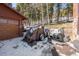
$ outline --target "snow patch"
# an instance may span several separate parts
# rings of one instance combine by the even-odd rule
[[[17,38],[15,38],[10,40],[2,41],[0,41],[1,42],[0,44],[2,47],[0,48],[0,56],[17,56],[15,55],[20,56],[39,56],[43,54],[43,52],[42,51],[48,48],[46,47],[49,47],[49,43],[45,44],[44,45],[42,41],[40,41],[36,44],[38,45],[35,45],[32,47],[27,44],[27,43],[22,41],[23,38],[21,37]],[[2,46],[1,44],[2,43],[5,45]],[[50,54],[49,53],[49,55],[50,55]]]

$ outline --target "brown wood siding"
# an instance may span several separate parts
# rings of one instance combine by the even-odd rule
[[[25,17],[17,12],[13,9],[7,6],[3,3],[0,3],[0,40],[4,40],[17,37],[22,36],[22,21],[27,18],[25,18]]]
[[[2,40],[12,38],[19,36],[18,31],[18,26],[13,24],[0,24],[0,40]]]
[[[23,25],[21,20],[20,19],[18,26],[19,24],[18,30],[19,28],[19,36],[23,36],[23,32],[22,34],[23,29]]]
[[[3,19],[1,17],[0,22],[1,20],[0,25],[0,40],[3,40],[16,37],[22,36],[22,28],[19,27],[23,25],[18,23],[23,21],[15,20]]]

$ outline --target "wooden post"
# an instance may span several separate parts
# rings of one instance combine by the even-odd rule
[[[79,6],[78,8],[79,4],[78,3],[74,3],[73,6],[73,40],[74,40],[78,37],[79,37],[78,31],[79,27],[78,29],[79,25],[78,26],[79,18],[78,20],[79,17],[79,13],[78,15],[79,11]]]

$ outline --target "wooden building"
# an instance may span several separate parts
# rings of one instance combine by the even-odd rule
[[[22,33],[23,28],[22,21],[27,19],[22,15],[10,7],[3,3],[0,3],[0,40],[4,40],[17,37],[24,35]]]

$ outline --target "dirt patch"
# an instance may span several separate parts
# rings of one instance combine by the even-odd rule
[[[73,48],[66,44],[58,45],[59,44],[55,45],[55,47],[58,52],[63,54],[69,56],[76,52]]]

